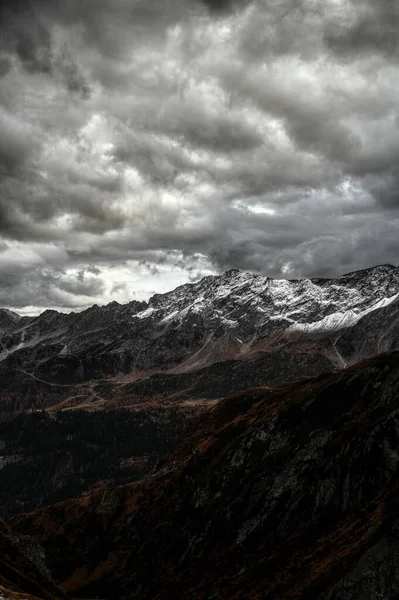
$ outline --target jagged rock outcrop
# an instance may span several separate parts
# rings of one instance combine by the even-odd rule
[[[354,600],[397,599],[399,570],[397,546],[399,482],[399,352],[370,359],[344,370],[299,382],[249,390],[218,403],[159,466],[156,472],[137,484],[97,492],[85,498],[64,503],[11,519],[12,526],[18,531],[32,535],[44,546],[49,564],[59,583],[78,595],[135,600],[164,600],[182,597],[198,600],[222,599],[303,600]]]
[[[95,306],[81,313],[62,314],[48,310],[38,317],[19,317],[9,311],[0,311],[0,375],[2,382],[0,408],[5,411],[54,406],[66,400],[73,406],[84,400],[107,403],[120,393],[129,395],[136,402],[140,397],[164,393],[165,385],[172,397],[221,397],[254,384],[261,385],[308,376],[341,368],[378,353],[398,349],[399,327],[399,268],[388,264],[333,279],[276,280],[233,270],[218,276],[206,277],[197,283],[184,285],[166,294],[152,296],[148,303],[132,302],[124,306],[114,302],[104,307]],[[210,377],[222,383],[215,391],[203,384]],[[234,378],[234,386],[227,387]]]

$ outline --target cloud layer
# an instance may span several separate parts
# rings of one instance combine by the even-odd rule
[[[29,311],[52,307],[78,309],[94,303],[145,297],[153,291],[164,291],[188,279],[234,267],[278,277],[326,276],[385,262],[396,263],[399,249],[399,10],[398,0],[273,0],[116,0],[18,1],[1,8],[0,59],[0,304]]]

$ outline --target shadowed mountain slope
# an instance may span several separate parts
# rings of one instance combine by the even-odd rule
[[[52,582],[50,573],[45,563],[43,550],[35,540],[20,534],[16,536],[4,522],[0,520],[0,600],[60,600],[65,598],[65,594]]]
[[[44,546],[50,566],[58,582],[81,597],[98,595],[110,599],[161,600],[183,597],[193,600],[229,599],[276,600],[333,600],[398,599],[399,586],[399,500],[398,472],[399,410],[399,352],[376,357],[341,371],[295,383],[248,390],[218,403],[167,457],[152,476],[131,485],[96,492],[84,498],[59,504],[11,519],[14,529],[34,536]]]
[[[0,423],[0,517],[7,517],[61,501],[82,496],[96,487],[109,487],[138,480],[150,471],[161,457],[183,438],[185,431],[204,407],[198,406],[178,406],[176,402],[169,406],[165,403],[142,404],[137,410],[116,409],[90,412],[82,410],[59,411],[54,414],[42,411],[11,416]]]

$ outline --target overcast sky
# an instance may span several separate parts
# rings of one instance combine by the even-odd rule
[[[73,311],[97,303],[143,299],[204,275],[235,268],[277,277],[329,276],[386,262],[399,263],[399,0],[47,0],[2,2],[0,28],[0,304],[28,315],[50,307]]]

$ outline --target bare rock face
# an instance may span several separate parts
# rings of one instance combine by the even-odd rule
[[[398,562],[399,372],[399,352],[394,352],[370,359],[344,370],[293,383],[247,390],[218,403],[202,417],[186,438],[158,466],[157,471],[136,484],[96,492],[91,495],[11,519],[14,530],[34,536],[45,549],[50,568],[61,585],[78,596],[142,600],[166,600],[170,598],[210,599],[315,600],[393,600],[398,597],[399,566]]]
[[[399,546],[398,527],[394,526],[386,536],[364,553],[352,571],[335,584],[326,596],[326,600],[372,600],[398,597],[399,593]]]
[[[389,264],[349,274],[337,279],[276,280],[233,270],[218,276],[207,277],[196,283],[184,285],[167,294],[153,296],[148,303],[132,302],[124,306],[115,302],[103,307],[95,306],[81,313],[62,314],[48,310],[38,317],[19,317],[10,311],[0,310],[0,375],[2,382],[0,410],[9,411],[48,407],[77,397],[108,402],[121,392],[128,392],[132,401],[162,393],[167,389],[172,396],[217,398],[252,385],[261,385],[313,375],[351,365],[364,358],[397,348],[399,335],[399,269]],[[204,387],[203,382],[216,379],[216,386]]]
[[[11,600],[23,598],[27,600],[59,600],[66,597],[64,592],[53,583],[49,569],[45,563],[44,552],[36,540],[26,535],[19,534],[15,535],[4,522],[0,520],[0,599]]]

